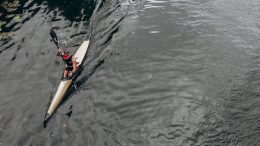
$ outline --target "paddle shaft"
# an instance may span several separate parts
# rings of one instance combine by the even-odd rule
[[[52,29],[51,28],[50,33],[51,37],[57,47],[57,49],[60,49],[59,46],[58,38],[54,30]],[[65,65],[66,63],[63,57],[62,58],[62,60],[64,61]]]
[[[52,39],[59,50],[58,38],[56,34],[53,29],[50,30],[50,34],[52,38]]]

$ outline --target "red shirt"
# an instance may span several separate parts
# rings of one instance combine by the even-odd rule
[[[68,54],[66,54],[62,56],[64,60],[66,60],[70,58],[72,56]]]

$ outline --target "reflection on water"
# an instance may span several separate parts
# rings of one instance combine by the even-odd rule
[[[1,2],[0,9],[0,41],[4,41],[5,42],[11,39],[12,34],[11,31],[15,31],[19,29],[23,23],[24,23],[34,16],[40,9],[42,7],[47,7],[48,11],[47,13],[53,11],[55,11],[55,13],[58,13],[63,16],[68,20],[72,22],[83,21],[87,22],[90,18],[91,17],[96,5],[97,1],[91,0],[83,0],[85,1],[79,0],[66,0],[62,1],[56,0],[15,0],[11,1],[5,0]]]

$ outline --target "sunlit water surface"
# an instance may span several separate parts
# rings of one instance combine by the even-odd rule
[[[46,145],[55,146],[59,145],[120,146],[193,146],[224,145],[231,146],[258,145],[260,141],[259,136],[260,132],[259,63],[259,34],[260,2],[255,0],[238,0],[234,1],[214,0],[148,0],[140,1],[136,0],[110,1],[63,1],[63,3],[54,1],[20,1],[18,9],[9,12],[2,3],[0,11],[1,40],[0,57],[1,66],[0,77],[1,81],[0,88],[0,145]],[[50,28],[54,28],[60,40],[61,46],[75,52],[78,46],[92,33],[89,50],[84,65],[84,70],[78,78],[79,87],[59,109],[44,129],[42,123],[50,98],[54,94],[59,83],[64,66],[62,60],[55,56],[56,48],[50,37],[49,32]]]

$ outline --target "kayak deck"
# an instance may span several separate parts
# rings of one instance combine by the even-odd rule
[[[47,121],[53,114],[57,109],[61,103],[65,96],[68,91],[73,83],[73,81],[75,77],[73,77],[69,79],[62,79],[54,96],[53,100],[52,100],[50,105],[46,113],[45,118],[46,123]],[[77,76],[78,72],[79,71],[81,70],[80,67],[83,61],[84,61],[85,55],[86,55],[89,44],[89,39],[88,41],[84,41],[76,52],[73,56],[76,60],[78,68],[75,74],[73,75]]]

